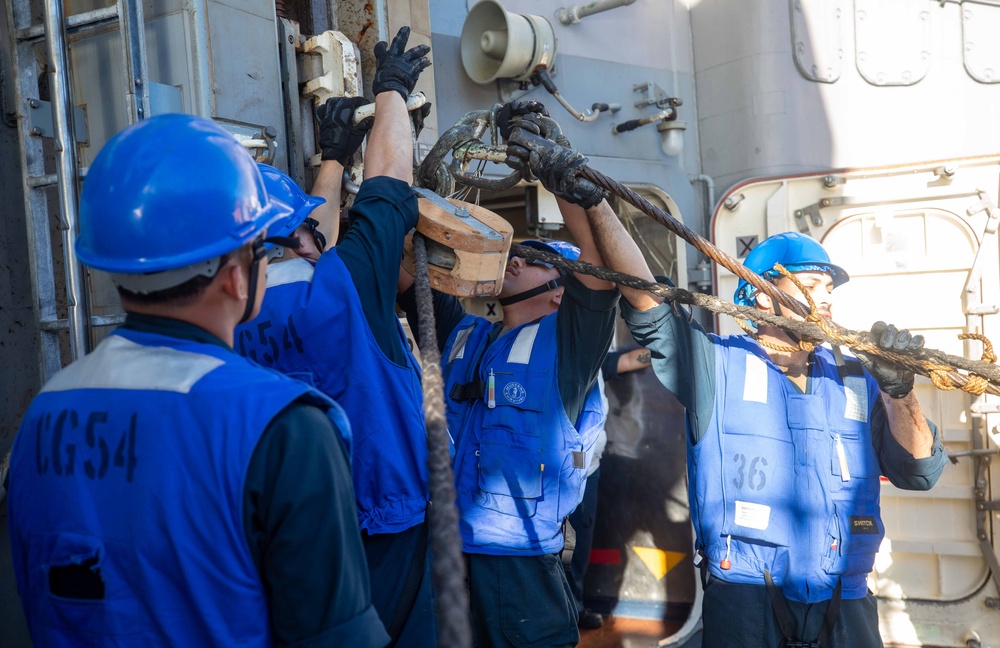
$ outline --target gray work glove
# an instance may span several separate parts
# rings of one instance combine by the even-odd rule
[[[349,166],[351,158],[361,145],[366,134],[374,122],[374,117],[365,119],[356,126],[353,122],[355,110],[368,102],[364,97],[334,97],[315,110],[320,129],[319,140],[322,160],[335,160],[345,167]]]
[[[497,113],[497,127],[500,135],[503,140],[508,140],[511,134],[512,129],[518,124],[519,118],[530,114],[534,114],[548,116],[548,113],[543,104],[537,101],[526,101],[516,100],[504,104]]]
[[[377,95],[387,91],[398,91],[405,101],[412,92],[422,71],[432,64],[426,56],[430,50],[429,46],[421,45],[405,50],[411,28],[405,26],[400,28],[389,46],[382,40],[374,46],[374,54],[377,61],[377,66],[372,85],[372,94]]]
[[[508,139],[506,165],[523,173],[527,169],[533,173],[547,190],[567,201],[588,209],[598,204],[607,197],[607,192],[590,181],[577,176],[590,160],[574,149],[562,146],[555,142],[541,136],[541,126],[534,113],[522,117]]]
[[[903,398],[912,390],[914,382],[913,372],[860,351],[856,355],[868,371],[878,382],[880,389],[895,399]],[[898,329],[892,325],[878,320],[871,328],[872,341],[882,349],[895,352],[913,351],[923,348],[925,341],[922,335],[913,336],[907,329]]]

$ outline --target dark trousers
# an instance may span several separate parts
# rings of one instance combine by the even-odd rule
[[[466,554],[469,578],[474,642],[475,648],[573,648],[578,642],[577,616],[560,559],[555,555],[527,556],[495,556],[476,554]]]
[[[710,576],[703,598],[703,648],[778,648],[783,637],[773,610],[766,585],[732,584]],[[828,642],[822,648],[883,648],[878,626],[877,602],[870,592],[865,598],[842,601],[840,612]],[[798,636],[792,638],[806,642],[816,640],[820,632],[829,601],[810,604],[787,600],[790,622]]]
[[[583,595],[584,583],[592,549],[598,497],[598,483],[600,472],[599,468],[587,478],[583,500],[568,518],[570,524],[573,528],[576,538],[576,543],[570,563],[566,567],[566,577],[576,605],[577,615],[584,610]]]
[[[417,553],[422,546],[424,554],[422,574],[409,611],[403,610],[405,621],[393,646],[400,648],[433,648],[436,644],[436,631],[431,581],[429,545],[420,538],[428,533],[425,522],[395,534],[362,535],[370,576],[372,603],[387,630],[401,606],[410,606],[411,600],[401,601],[411,569],[417,567]]]

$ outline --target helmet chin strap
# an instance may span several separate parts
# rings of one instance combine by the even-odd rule
[[[564,278],[561,276],[536,287],[520,293],[503,298],[498,299],[501,306],[505,306],[523,301],[525,300],[552,290],[564,285]]]
[[[264,246],[264,240],[259,238],[252,243],[252,259],[250,269],[248,296],[247,303],[239,323],[244,323],[250,320],[253,313],[254,306],[256,301],[256,296],[259,273],[261,262],[267,257],[267,251]]]
[[[325,250],[327,243],[325,236],[318,230],[319,222],[315,219],[308,217],[303,223],[311,234],[313,235],[317,247],[320,253],[321,253]]]
[[[801,339],[798,335],[790,331],[784,330],[785,334],[790,338],[795,345],[800,345]],[[783,316],[783,312],[780,304],[777,300],[773,300],[774,312],[779,317]]]

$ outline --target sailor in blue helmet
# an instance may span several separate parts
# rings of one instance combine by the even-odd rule
[[[934,486],[946,461],[936,428],[924,416],[912,391],[914,375],[868,355],[857,360],[818,346],[813,352],[799,350],[795,336],[773,326],[759,325],[755,335],[722,336],[706,333],[684,310],[650,294],[622,287],[623,315],[636,341],[651,351],[655,375],[686,407],[690,506],[705,589],[702,614],[705,648],[779,646],[862,648],[881,647],[876,602],[866,583],[885,530],[879,512],[880,474],[900,489],[925,490]],[[834,289],[849,279],[815,240],[797,233],[783,233],[764,239],[746,259],[746,265],[801,301],[803,296],[790,279],[777,273],[773,265],[780,262],[801,282],[823,316],[831,317]],[[653,278],[639,250],[612,212],[597,209],[588,211],[595,238],[608,267],[649,280]],[[558,159],[567,186],[588,185],[575,174],[577,160],[553,143],[523,134],[519,140],[541,160]],[[887,349],[920,348],[924,339],[880,322],[871,329],[880,347]],[[737,303],[799,319],[742,281],[734,297]]]
[[[109,273],[120,294],[127,320],[91,352],[52,377],[29,407],[12,450],[8,504],[15,575],[33,642],[39,646],[116,645],[230,646],[313,645],[384,646],[389,640],[370,601],[368,579],[354,509],[348,454],[349,426],[341,409],[332,400],[302,383],[256,365],[232,351],[234,327],[257,313],[264,290],[265,238],[268,228],[288,217],[291,209],[270,199],[255,162],[227,131],[209,120],[177,114],[152,117],[113,136],[95,159],[82,189],[77,254],[85,266]]]
[[[387,49],[385,42],[376,45],[377,67],[373,84],[376,106],[374,123],[353,125],[354,111],[365,99],[333,97],[318,111],[323,162],[311,196],[307,196],[287,175],[270,166],[262,171],[270,195],[295,210],[277,232],[298,238],[298,245],[275,246],[267,273],[267,293],[258,316],[236,328],[236,350],[255,361],[308,383],[343,406],[352,425],[354,495],[371,580],[372,602],[397,648],[435,646],[436,639],[425,514],[428,501],[427,449],[419,366],[409,348],[395,312],[395,295],[404,237],[417,221],[417,200],[412,191],[412,142],[405,100],[428,62],[426,45],[406,50],[409,29],[403,27]],[[341,177],[370,127],[364,167],[365,177],[350,212],[349,227],[337,245]]]
[[[575,646],[579,639],[577,611],[558,554],[563,546],[562,523],[582,500],[589,460],[605,415],[595,381],[613,334],[618,293],[609,282],[561,271],[549,264],[514,256],[509,259],[499,300],[504,312],[499,323],[466,313],[457,298],[435,292],[436,335],[441,348],[448,426],[455,443],[454,465],[463,549],[467,559],[475,645],[480,647]],[[567,229],[580,248],[558,241],[524,241],[522,245],[590,263],[600,263],[581,205],[604,197],[599,193],[588,196],[562,196],[558,199]],[[412,327],[416,327],[414,291],[410,288],[399,297]]]

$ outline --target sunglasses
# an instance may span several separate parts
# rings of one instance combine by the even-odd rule
[[[550,269],[556,267],[552,264],[539,260],[525,258],[511,252],[508,257],[508,262],[512,259],[516,257],[521,258],[529,265],[534,265]]]

